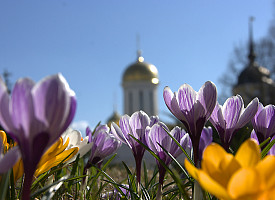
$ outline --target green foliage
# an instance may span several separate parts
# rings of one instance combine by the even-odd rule
[[[124,162],[118,166],[112,166],[110,165],[116,154],[103,163],[102,167],[93,166],[84,173],[84,168],[90,153],[81,158],[77,157],[73,163],[67,164],[62,163],[37,177],[33,181],[31,188],[31,199],[39,199],[43,200],[54,199],[58,200],[69,199],[89,200],[106,199],[129,199],[136,200],[140,199],[147,200],[153,200],[157,198],[157,192],[159,188],[158,177],[158,166],[152,169],[148,169],[145,162],[143,164],[141,183],[137,183],[135,170],[127,166]],[[145,145],[145,144],[131,136],[147,150],[167,171],[162,189],[162,199],[167,200],[177,199],[190,200],[194,189],[194,179],[188,173],[182,164],[179,163],[165,148],[160,145],[164,152],[168,154],[172,160],[172,165],[168,166],[152,151]],[[21,177],[15,184],[12,169],[8,173],[1,175],[0,186],[0,199],[8,199],[6,200],[20,199],[23,179]],[[231,149],[233,155],[240,145],[248,136],[250,128],[243,128],[235,135]],[[271,147],[275,144],[275,140],[270,141],[270,138],[259,145],[262,149],[262,158],[266,156]],[[192,158],[189,153],[184,150],[168,131],[167,133],[177,144],[190,162],[193,163]],[[207,200],[216,200],[216,198],[203,190],[203,197]],[[125,177],[121,178],[117,180],[111,177],[119,170]]]

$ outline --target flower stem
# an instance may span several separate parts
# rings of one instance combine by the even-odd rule
[[[156,200],[162,200],[162,184],[159,183],[156,197]]]
[[[193,200],[199,200],[203,199],[203,193],[201,188],[198,182],[195,180],[194,185],[194,187]]]
[[[136,166],[136,174],[138,186],[140,184],[141,174],[141,166],[142,162],[141,164],[141,159],[137,158],[135,158]]]
[[[32,173],[31,171],[27,170],[26,169],[24,180],[23,186],[22,197],[21,199],[24,200],[28,200],[30,199],[31,189],[32,181],[34,172]]]

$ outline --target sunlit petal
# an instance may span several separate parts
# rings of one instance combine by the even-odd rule
[[[212,163],[213,165],[213,167],[218,168],[220,163],[227,154],[227,152],[219,145],[215,143],[211,143],[204,151],[203,156],[202,169],[204,169],[204,164],[207,163]]]
[[[185,160],[184,164],[185,166],[185,167],[190,175],[195,179],[198,180],[198,172],[199,170],[192,164],[186,159]]]
[[[51,159],[42,165],[36,170],[35,175],[36,176],[37,176],[49,170],[53,167],[56,166],[61,163],[71,159],[73,156],[77,154],[78,150],[78,148],[76,147],[68,150],[64,151]]]
[[[249,140],[246,140],[240,147],[237,152],[235,157],[241,165],[243,167],[253,167],[257,165],[261,158],[261,153],[260,148],[257,142],[253,139]]]
[[[198,171],[198,179],[200,184],[204,189],[217,197],[221,199],[227,200],[231,200],[231,199],[226,190],[226,188],[225,188],[220,184],[213,179],[203,171]]]
[[[261,184],[262,184],[261,180],[260,175],[257,170],[249,168],[243,168],[241,169],[233,175],[228,185],[228,191],[231,196],[235,199],[236,198],[241,197],[245,195],[257,195],[257,194],[261,189]]]
[[[260,175],[266,182],[266,187],[269,188],[274,188],[275,190],[275,169],[274,171],[275,163],[275,156],[273,156],[267,155],[261,162],[260,161],[256,167],[256,168]]]

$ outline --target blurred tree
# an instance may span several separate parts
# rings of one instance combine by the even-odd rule
[[[219,98],[220,103],[224,102],[229,96],[232,96],[232,88],[236,85],[238,81],[238,77],[240,73],[248,63],[249,61],[248,57],[249,53],[249,39],[246,44],[242,43],[234,47],[232,54],[229,60],[228,66],[226,70],[223,74],[218,80],[222,87],[221,92]],[[275,3],[274,5],[274,14],[270,26],[268,30],[268,34],[264,37],[254,42],[254,50],[256,55],[255,60],[260,66],[263,66],[270,70],[271,79],[275,80]]]

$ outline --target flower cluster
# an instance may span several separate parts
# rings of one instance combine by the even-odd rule
[[[22,199],[29,199],[33,180],[57,166],[65,167],[72,163],[77,163],[79,159],[85,156],[83,167],[83,180],[89,175],[88,170],[92,167],[96,168],[96,173],[100,173],[104,159],[118,150],[123,142],[131,149],[136,163],[136,169],[137,196],[140,192],[139,187],[144,187],[141,183],[141,164],[146,149],[155,157],[159,175],[158,190],[154,198],[161,199],[165,175],[171,163],[184,152],[188,159],[185,160],[185,166],[191,176],[196,179],[202,188],[219,198],[231,200],[252,199],[272,199],[275,195],[274,172],[273,168],[275,164],[275,147],[271,147],[275,138],[275,105],[263,106],[256,97],[245,108],[242,97],[238,95],[228,98],[221,106],[217,100],[217,92],[214,83],[207,81],[197,93],[189,84],[184,84],[174,94],[169,87],[164,88],[163,97],[168,108],[175,117],[181,121],[184,128],[177,126],[169,129],[167,125],[159,120],[158,116],[149,116],[143,111],[136,111],[131,116],[127,115],[122,116],[118,124],[112,123],[110,127],[106,125],[98,125],[93,132],[87,126],[85,139],[79,131],[68,128],[73,119],[76,109],[76,100],[75,95],[62,75],[58,74],[43,79],[36,84],[28,78],[21,79],[17,81],[10,96],[4,82],[0,78],[0,124],[6,132],[0,130],[0,174],[6,173],[12,168],[14,182],[23,177]],[[231,152],[230,146],[235,135],[239,133],[240,129],[251,122],[252,126],[251,138],[245,141],[239,148],[235,156]],[[123,197],[132,198],[133,189],[131,180],[127,187],[123,184],[115,184],[116,188],[111,194],[115,194],[117,198]],[[216,131],[221,145],[213,143],[213,131]],[[13,143],[8,142],[6,134],[12,138]],[[261,154],[261,148],[265,150],[270,155]],[[94,190],[87,186],[86,190],[90,193]],[[209,121],[213,126],[205,127]],[[195,183],[194,192],[198,188]],[[193,180],[186,174],[189,181]],[[108,176],[109,182],[114,181]],[[92,177],[97,177],[94,173]]]

